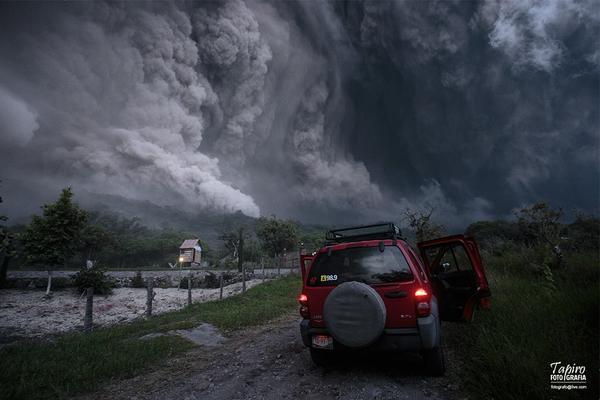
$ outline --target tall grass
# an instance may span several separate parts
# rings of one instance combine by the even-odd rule
[[[598,360],[599,354],[598,333],[599,293],[598,289],[600,260],[597,253],[574,254],[566,258],[564,267],[554,270],[550,278],[529,267],[528,257],[532,256],[529,249],[513,249],[503,255],[492,255],[484,256],[493,296],[492,309],[488,312],[478,312],[474,323],[454,332],[451,340],[458,349],[457,353],[462,359],[462,368],[460,374],[463,378],[464,387],[474,399],[498,399],[598,398]],[[550,389],[550,363],[557,361],[586,366],[588,390],[559,391]]]

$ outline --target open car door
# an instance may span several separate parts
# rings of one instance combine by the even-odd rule
[[[461,320],[472,321],[475,307],[489,308],[491,294],[478,248],[474,239],[459,235],[445,237],[418,243],[418,247],[430,274],[430,278],[439,306],[441,319],[451,321]]]
[[[300,266],[302,277],[302,287],[304,288],[306,281],[307,274],[311,264],[315,257],[315,256],[311,255],[307,255],[301,254],[300,257]]]

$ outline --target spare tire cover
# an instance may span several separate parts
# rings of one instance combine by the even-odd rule
[[[323,316],[326,327],[331,335],[340,343],[349,347],[362,347],[370,345],[379,338],[385,326],[386,314],[385,304],[379,294],[372,288],[364,283],[352,281],[340,284],[330,293],[325,302]]]

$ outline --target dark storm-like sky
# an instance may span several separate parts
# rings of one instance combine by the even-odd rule
[[[143,3],[94,2],[0,3],[0,187],[10,214],[26,213],[68,185],[86,196],[102,193],[194,210],[240,211],[252,216],[275,214],[315,222],[337,222],[348,218],[369,219],[397,218],[406,208],[434,208],[439,220],[451,226],[509,214],[514,207],[541,200],[566,208],[597,212],[599,188],[599,142],[600,5],[594,1],[412,1],[286,2],[243,0],[216,2]]]

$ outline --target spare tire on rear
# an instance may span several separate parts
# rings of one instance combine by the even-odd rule
[[[381,335],[385,326],[386,314],[385,304],[379,294],[371,287],[363,283],[353,281],[340,284],[329,294],[325,302],[323,316],[326,327],[335,340],[348,347],[358,348],[368,346],[377,340]]]

